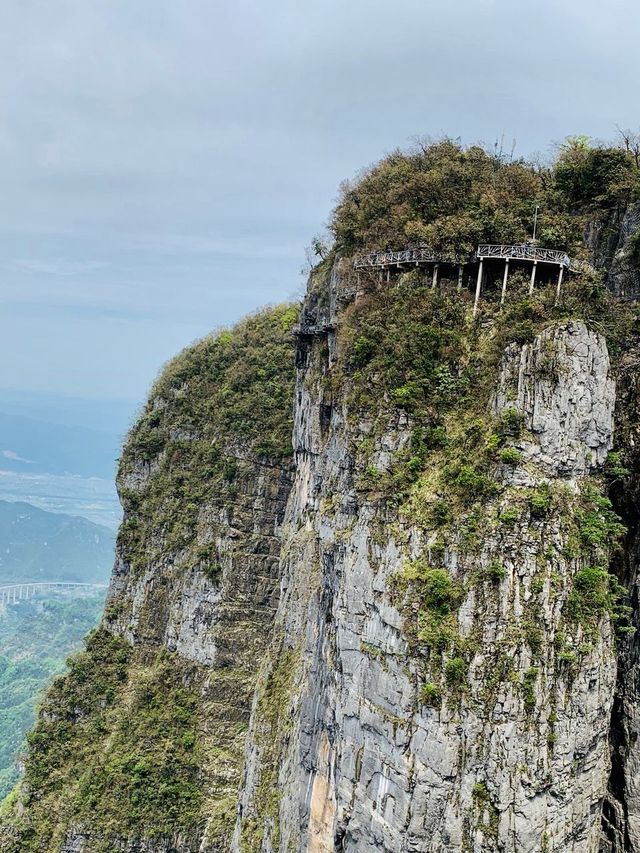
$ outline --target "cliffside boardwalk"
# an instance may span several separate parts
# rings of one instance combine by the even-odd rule
[[[571,258],[563,251],[537,246],[532,243],[517,244],[479,244],[472,258],[437,253],[429,247],[417,247],[398,251],[376,252],[358,256],[353,263],[356,271],[371,270],[386,271],[386,280],[390,283],[392,270],[400,272],[418,268],[430,270],[432,288],[437,287],[441,266],[457,267],[458,290],[462,290],[466,268],[477,268],[473,314],[477,314],[485,272],[485,262],[497,260],[504,262],[500,304],[504,303],[511,264],[518,263],[531,267],[529,293],[533,294],[539,265],[546,265],[557,269],[556,297],[560,298],[564,272],[584,272],[593,271],[593,267],[586,262]]]
[[[11,585],[0,586],[0,606],[23,600],[28,600],[43,592],[58,591],[88,591],[102,589],[106,589],[107,584],[72,582],[27,582]]]

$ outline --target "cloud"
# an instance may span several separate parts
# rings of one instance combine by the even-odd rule
[[[24,458],[20,456],[12,450],[2,450],[1,455],[5,458],[14,461],[21,462],[27,464],[35,464],[35,461]]]
[[[19,269],[32,273],[41,274],[47,276],[74,276],[85,275],[92,272],[103,269],[107,266],[107,262],[97,261],[90,261],[68,260],[60,258],[54,259],[16,259],[9,265]]]
[[[165,358],[182,343],[263,303],[281,300],[299,288],[305,247],[326,222],[341,181],[415,135],[448,133],[469,140],[517,139],[516,155],[548,150],[549,142],[577,132],[609,139],[618,125],[636,127],[638,14],[631,0],[516,3],[512,0],[398,1],[391,6],[384,0],[283,0],[275,5],[256,0],[191,0],[188,4],[159,0],[88,2],[84,0],[26,0],[2,5],[0,33],[0,180],[4,189],[0,217],[0,251],[3,258],[0,323],[0,384],[10,378],[10,366],[18,362],[23,386],[95,395],[120,383],[123,396],[141,396],[156,369],[151,359]],[[113,334],[115,322],[136,330]]]

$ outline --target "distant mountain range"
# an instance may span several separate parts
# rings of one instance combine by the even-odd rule
[[[83,516],[93,522],[116,528],[121,516],[114,483],[116,464],[124,434],[133,415],[134,404],[126,401],[88,400],[51,394],[0,389],[0,501],[24,501],[47,511]]]
[[[44,511],[24,502],[13,502],[0,501],[0,585],[24,581],[59,581],[104,582],[108,580],[113,562],[115,535],[109,528],[93,523],[82,517]]]
[[[0,412],[0,468],[29,474],[45,472],[58,475],[71,474],[113,480],[120,439],[118,434],[79,426],[62,425],[19,415]]]

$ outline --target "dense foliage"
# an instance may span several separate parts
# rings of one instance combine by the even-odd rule
[[[113,563],[115,535],[109,528],[93,523],[82,517],[45,511],[25,502],[0,502],[0,584],[9,584],[21,581],[47,581],[104,582],[108,579]]]
[[[450,139],[405,151],[396,151],[363,173],[356,181],[345,184],[331,222],[337,250],[346,255],[360,249],[399,249],[411,244],[425,244],[443,253],[459,257],[467,256],[481,242],[519,243],[532,236],[535,206],[540,208],[536,237],[543,246],[574,251],[580,250],[585,213],[597,210],[607,211],[640,195],[640,171],[632,154],[621,147],[592,144],[585,138],[572,138],[560,148],[555,164],[547,167],[521,160],[507,160],[476,145],[467,148]]]
[[[35,721],[35,705],[40,694],[52,677],[64,671],[66,657],[81,644],[81,639],[97,624],[102,610],[104,594],[94,594],[80,598],[51,598],[19,602],[8,606],[6,612],[0,616],[0,799],[7,795],[18,777],[16,762],[26,733]]]
[[[201,764],[198,730],[198,695],[188,685],[188,674],[169,652],[159,652],[143,660],[123,641],[99,629],[88,637],[85,650],[69,660],[69,673],[55,681],[47,694],[42,713],[34,730],[28,736],[29,749],[25,769],[25,804],[29,805],[28,817],[12,824],[14,843],[3,846],[3,850],[25,851],[58,848],[64,826],[90,821],[96,836],[93,850],[105,853],[114,849],[114,840],[125,832],[136,838],[169,835],[177,830],[192,834],[202,829],[200,810],[203,794],[200,782]]]
[[[150,561],[157,551],[182,550],[199,543],[194,559],[213,577],[218,570],[210,522],[201,518],[202,507],[213,504],[222,508],[233,503],[248,459],[271,464],[287,463],[292,454],[292,408],[294,373],[292,330],[298,315],[297,307],[287,305],[257,312],[234,327],[207,338],[190,347],[167,365],[152,389],[147,406],[131,434],[121,464],[121,498],[127,515],[119,537],[121,552],[135,568]],[[125,488],[122,479],[129,470],[154,463],[154,473],[143,495]]]

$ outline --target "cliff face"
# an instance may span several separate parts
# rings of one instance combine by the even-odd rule
[[[0,851],[168,853],[374,853],[618,853],[640,851],[640,653],[632,625],[638,624],[639,361],[637,305],[613,297],[634,288],[634,206],[620,206],[588,224],[584,241],[609,278],[568,276],[559,302],[554,283],[541,278],[532,296],[527,281],[513,274],[504,306],[490,280],[478,318],[453,266],[432,288],[417,270],[387,281],[353,273],[352,260],[333,257],[315,268],[301,309],[272,309],[186,351],[162,373],[122,455],[118,484],[125,512],[103,625],[48,694],[29,745],[24,783],[0,812]],[[411,160],[415,183],[399,154],[345,193],[337,235],[348,241],[386,239],[414,204],[405,232],[427,238],[436,232],[463,242],[490,225],[518,235],[527,223],[519,185],[541,192],[540,176],[515,163],[495,179],[496,164],[476,149],[463,154],[448,142]],[[542,226],[549,235],[575,234],[575,216],[550,196]],[[425,161],[438,208],[432,221],[421,223]],[[363,202],[400,180],[405,193],[367,207]],[[571,183],[580,155],[571,153],[563,179],[575,197],[585,182]],[[460,172],[449,198],[449,164]],[[463,208],[473,191],[472,213]]]
[[[266,313],[183,354],[161,377],[125,448],[118,478],[125,514],[103,625],[67,675],[50,690],[31,741],[23,793],[5,808],[2,850],[106,851],[475,851],[620,851],[637,849],[637,651],[623,635],[627,621],[622,588],[610,571],[635,584],[635,478],[622,466],[620,449],[635,469],[637,391],[632,308],[601,294],[567,291],[564,307],[554,307],[552,291],[541,290],[532,305],[486,306],[482,324],[471,322],[468,296],[428,290],[411,275],[392,289],[373,281],[355,289],[339,264],[312,277],[295,349],[297,377],[293,383],[290,309]],[[609,490],[630,531],[625,552],[616,551],[625,528],[606,496]],[[294,458],[286,456],[292,425]]]
[[[600,478],[613,442],[615,386],[606,340],[580,321],[551,322],[528,343],[508,345],[483,390],[480,375],[491,359],[483,355],[475,368],[481,405],[454,404],[437,428],[446,432],[449,447],[426,448],[424,469],[402,503],[382,496],[382,481],[404,463],[425,413],[388,410],[384,427],[349,410],[350,385],[365,377],[348,377],[330,403],[326,395],[327,378],[348,356],[333,332],[327,341],[302,340],[295,415],[296,476],[283,527],[283,592],[272,655],[261,675],[247,755],[246,781],[234,849],[295,850],[481,851],[598,850],[601,810],[609,773],[609,730],[616,673],[616,645],[612,624],[616,601],[605,567],[618,529]],[[372,321],[367,302],[336,322],[343,335],[368,333]],[[277,778],[279,795],[264,803],[264,776]],[[413,300],[398,295],[386,301],[389,317]],[[277,682],[278,724],[273,726],[269,682]],[[483,333],[471,341],[463,321],[460,331],[466,345],[484,349]],[[432,324],[443,306],[423,291],[422,299],[431,300]],[[374,485],[362,483],[363,472],[373,477]]]
[[[88,641],[86,651],[73,662],[69,675],[57,682],[46,697],[38,725],[31,738],[24,786],[11,823],[3,826],[1,850],[122,851],[226,850],[233,827],[251,702],[258,664],[267,644],[279,595],[279,529],[291,482],[290,436],[293,381],[291,330],[298,311],[287,307],[257,314],[233,330],[204,341],[182,354],[164,370],[127,442],[120,464],[118,486],[125,512],[102,626]]]

